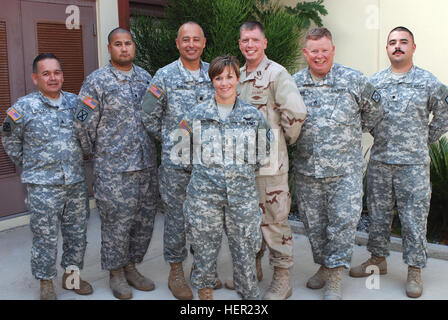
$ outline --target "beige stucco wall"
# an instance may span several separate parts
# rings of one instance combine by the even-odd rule
[[[109,60],[109,54],[107,48],[108,40],[107,42],[107,37],[110,31],[115,28],[119,26],[118,9],[118,0],[97,0],[96,4],[97,16],[98,54],[98,58],[100,67],[106,64]]]

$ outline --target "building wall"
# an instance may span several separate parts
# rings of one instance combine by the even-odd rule
[[[110,31],[115,28],[119,26],[118,5],[118,0],[97,0],[97,21],[98,47],[98,51],[99,67],[103,66],[108,63],[110,57],[108,52],[107,47],[108,42],[107,37]]]

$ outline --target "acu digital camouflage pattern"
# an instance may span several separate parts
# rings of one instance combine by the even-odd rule
[[[307,117],[298,140],[294,166],[296,174],[296,196],[300,213],[304,219],[312,249],[315,262],[330,268],[341,266],[349,267],[356,228],[362,209],[362,176],[364,165],[361,144],[363,130],[371,131],[383,115],[380,104],[381,96],[360,72],[335,63],[323,79],[315,83],[307,67],[293,76],[307,107]]]
[[[143,102],[142,120],[147,130],[154,136],[162,142],[162,155],[160,171],[160,191],[165,215],[164,248],[164,257],[167,262],[174,263],[182,262],[187,256],[183,210],[182,208],[185,197],[185,192],[190,176],[191,169],[190,164],[179,163],[174,165],[170,156],[175,141],[170,135],[181,127],[179,125],[189,111],[202,102],[208,100],[213,96],[214,90],[208,75],[209,64],[201,60],[199,77],[196,81],[179,59],[158,70],[151,82],[149,90],[154,91],[156,95],[149,91],[145,94]]]
[[[95,71],[86,78],[80,91],[78,103],[75,115],[75,129],[85,155],[93,155],[94,171],[101,171],[115,173],[137,171],[156,165],[155,145],[153,140],[144,129],[140,114],[142,99],[149,86],[151,75],[139,67],[133,64],[133,72],[131,76],[122,73],[109,64]],[[87,97],[93,100],[90,106],[84,102]],[[96,107],[92,107],[96,101]]]
[[[406,264],[423,268],[426,264],[426,227],[431,195],[428,145],[438,140],[448,129],[448,89],[430,73],[414,65],[410,71],[400,78],[394,76],[390,67],[372,76],[371,81],[378,89],[382,96],[382,103],[385,115],[383,119],[373,131],[375,139],[371,152],[371,159],[367,174],[367,193],[370,223],[368,250],[378,256],[389,256],[389,249],[390,229],[392,221],[395,201],[402,226],[403,252],[403,258]],[[429,119],[432,111],[434,116],[430,123]]]
[[[271,154],[269,166],[265,166],[257,172],[256,186],[260,196],[259,206],[263,209],[263,220],[262,227],[263,237],[270,251],[270,265],[289,269],[293,264],[293,252],[292,233],[287,219],[290,209],[291,198],[289,192],[288,179],[289,163],[287,145],[293,144],[297,139],[306,116],[306,108],[294,81],[285,68],[265,56],[254,71],[247,75],[247,65],[241,68],[241,75],[237,90],[239,98],[253,105],[262,113],[269,123],[274,133],[278,133],[275,138],[276,146],[272,147],[279,152]]]
[[[218,280],[216,276],[216,262],[221,244],[223,228],[226,232],[233,262],[235,288],[243,299],[259,299],[259,293],[258,282],[256,276],[255,257],[261,246],[261,215],[255,183],[255,170],[265,158],[260,158],[260,162],[251,164],[246,156],[238,158],[238,150],[227,159],[225,147],[229,142],[226,138],[226,130],[259,131],[263,128],[268,136],[269,125],[261,114],[252,106],[237,99],[233,110],[223,122],[220,118],[214,98],[201,104],[188,115],[187,122],[193,124],[193,147],[198,161],[193,162],[193,169],[190,181],[187,188],[187,194],[184,206],[187,234],[194,250],[194,261],[195,267],[191,280],[193,285],[197,288],[213,288]],[[203,152],[212,144],[215,151],[214,156]],[[250,141],[246,144],[237,145],[235,149],[244,148],[250,149]],[[198,121],[201,126],[201,132],[195,131],[195,125]],[[213,137],[206,132],[216,132]],[[201,139],[201,144],[194,144]],[[260,144],[255,149],[260,150]]]
[[[371,160],[367,172],[367,194],[370,225],[369,230],[369,239],[367,247],[368,251],[380,257],[385,257],[389,255],[390,231],[394,214],[395,201],[402,228],[403,259],[406,264],[417,267],[425,267],[427,259],[426,248],[427,243],[426,238],[427,217],[429,212],[431,194],[430,179],[430,169],[428,164],[418,165],[393,165]]]
[[[134,64],[131,76],[116,70],[110,63],[88,75],[80,91],[77,109],[75,115],[75,127],[84,153],[93,156],[94,166],[94,189],[102,224],[101,264],[103,269],[110,270],[122,267],[129,262],[140,262],[146,251],[150,242],[156,213],[157,186],[156,155],[154,142],[144,128],[140,114],[143,97],[148,88],[152,76],[144,70]]]
[[[15,121],[7,115],[2,131],[2,142],[6,152],[15,164],[22,167],[21,179],[23,183],[30,183],[52,185],[66,185],[76,183],[85,180],[84,164],[80,146],[73,132],[73,118],[77,97],[73,94],[61,91],[62,97],[62,103],[59,107],[39,92],[35,92],[19,99],[13,107],[21,117]]]
[[[87,188],[87,184],[84,181],[73,184],[67,185],[49,185],[27,184],[28,195],[26,201],[27,206],[31,212],[30,225],[33,236],[31,254],[31,264],[32,274],[38,279],[51,279],[56,277],[57,273],[56,266],[58,242],[58,222],[60,221],[61,230],[63,241],[62,247],[63,251],[61,262],[61,267],[65,269],[70,266],[75,266],[82,270],[87,241],[86,240],[87,225],[89,217],[89,208]]]
[[[80,146],[73,133],[73,117],[77,99],[76,95],[61,91],[62,99],[61,105],[57,106],[40,92],[35,92],[21,98],[8,112],[13,108],[17,112],[15,120],[8,115],[5,120],[2,132],[2,141],[5,150],[15,163],[23,168],[21,176],[23,183],[27,183],[28,195],[26,201],[27,207],[31,213],[30,226],[33,236],[31,254],[31,264],[32,274],[38,279],[53,279],[56,275],[56,268],[58,233],[58,224],[60,220],[63,242],[63,253],[61,263],[61,267],[76,266],[82,270],[84,254],[86,247],[86,231],[89,214],[87,187],[85,180],[84,165]]]

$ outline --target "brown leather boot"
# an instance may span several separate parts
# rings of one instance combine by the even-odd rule
[[[371,253],[371,258],[370,258],[366,261],[360,265],[352,268],[350,269],[349,274],[352,277],[358,278],[359,277],[366,277],[370,276],[373,272],[374,271],[368,272],[367,273],[367,268],[370,266],[376,266],[379,270],[380,275],[388,274],[387,273],[387,265],[386,258],[384,257],[379,257],[372,254]]]
[[[88,295],[93,293],[93,289],[91,285],[86,281],[81,279],[78,272],[79,282],[79,288],[75,288],[77,282],[73,277],[69,279],[68,278],[73,275],[75,271],[73,270],[70,272],[64,272],[63,276],[62,277],[62,288],[66,290],[72,290],[76,293],[80,295]],[[73,282],[71,281],[73,278]]]
[[[408,266],[408,271],[406,289],[406,293],[408,297],[413,298],[417,298],[421,296],[422,295],[423,287],[423,283],[421,277],[421,268],[417,267]]]
[[[168,280],[168,286],[172,293],[174,297],[180,300],[193,300],[193,294],[185,279],[182,263],[170,263],[171,267]]]
[[[40,300],[57,300],[57,297],[54,289],[53,282],[51,279],[49,280],[40,280]]]
[[[211,288],[203,288],[198,290],[198,295],[200,300],[213,300],[213,289]]]
[[[133,286],[135,289],[143,291],[151,291],[155,289],[155,287],[154,282],[150,279],[140,274],[135,265],[135,264],[130,262],[124,269],[126,279],[129,285]]]
[[[274,273],[272,281],[268,289],[264,295],[262,300],[285,300],[292,295],[292,289],[290,283],[290,274],[289,269],[285,268],[278,267],[274,267]]]
[[[320,267],[316,273],[307,281],[306,286],[311,289],[320,289],[324,287],[326,282],[328,278],[328,270],[329,269],[324,266],[320,266]]]
[[[118,268],[120,269],[110,270],[110,282],[109,280],[110,287],[114,296],[119,299],[123,300],[132,298],[132,290],[127,281],[125,277],[124,270],[124,268]]]
[[[256,257],[256,267],[257,279],[259,282],[262,281],[263,277],[262,264],[263,251],[260,250]],[[235,290],[234,281],[232,280],[226,280],[224,284],[225,287],[230,290]]]

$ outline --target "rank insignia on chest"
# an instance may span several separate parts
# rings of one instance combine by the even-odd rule
[[[381,100],[381,96],[378,91],[375,90],[372,95],[371,99],[375,102],[377,103]]]
[[[11,108],[7,113],[11,118],[15,122],[22,117],[21,116],[14,108]]]
[[[179,125],[184,131],[187,136],[191,131],[191,128],[190,128],[184,118],[179,124]]]
[[[84,105],[85,104],[93,110],[97,107],[98,103],[96,100],[89,98],[91,97],[86,96],[84,100],[83,101]]]
[[[163,92],[154,85],[152,85],[149,89],[148,91],[151,92],[158,100],[161,97],[162,93]]]

